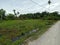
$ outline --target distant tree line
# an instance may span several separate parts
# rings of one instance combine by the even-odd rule
[[[60,14],[58,12],[54,12],[50,13],[45,11],[41,13],[37,12],[38,13],[31,13],[25,14],[21,14],[18,12],[15,11],[17,10],[13,10],[14,14],[10,13],[11,14],[6,14],[6,11],[4,9],[0,9],[0,20],[11,20],[22,19],[20,20],[29,19],[40,19],[53,20],[60,20]],[[18,17],[16,16],[19,15]]]

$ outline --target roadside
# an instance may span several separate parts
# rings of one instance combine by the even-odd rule
[[[39,38],[37,40],[31,41],[30,40],[29,45],[60,45],[59,41],[60,41],[59,37],[60,38],[59,34],[60,32],[60,21],[59,21],[54,25],[45,33]]]

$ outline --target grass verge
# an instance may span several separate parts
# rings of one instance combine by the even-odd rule
[[[34,37],[36,39],[36,37],[38,37],[38,35],[40,35],[43,34],[46,31],[46,29],[48,29],[54,22],[57,22],[53,20],[39,20],[39,19],[34,19],[34,20],[31,19],[31,20],[8,20],[8,21],[4,21],[0,23],[0,43],[1,45],[19,45],[24,42],[25,40],[28,39],[29,37]],[[35,29],[37,29],[38,28],[38,31],[34,33],[29,34],[28,32],[29,32]],[[13,38],[15,41],[12,41]],[[16,37],[19,37],[18,39]],[[21,39],[20,37],[22,37]],[[27,32],[27,33],[26,33]],[[36,35],[37,35],[37,36]],[[14,38],[15,38],[15,39]]]

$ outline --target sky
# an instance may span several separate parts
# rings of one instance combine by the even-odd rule
[[[51,0],[51,3],[49,7],[48,2],[48,0],[0,0],[0,10],[1,8],[5,10],[6,10],[7,13],[13,13],[13,9],[15,9],[15,10],[20,12],[21,14],[28,13],[32,13],[45,11],[51,12],[56,11],[60,12],[60,0]]]

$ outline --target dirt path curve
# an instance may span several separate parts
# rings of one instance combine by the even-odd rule
[[[30,44],[28,45],[60,45],[60,21],[59,21],[54,25],[44,34],[39,38],[38,39],[28,43]]]

